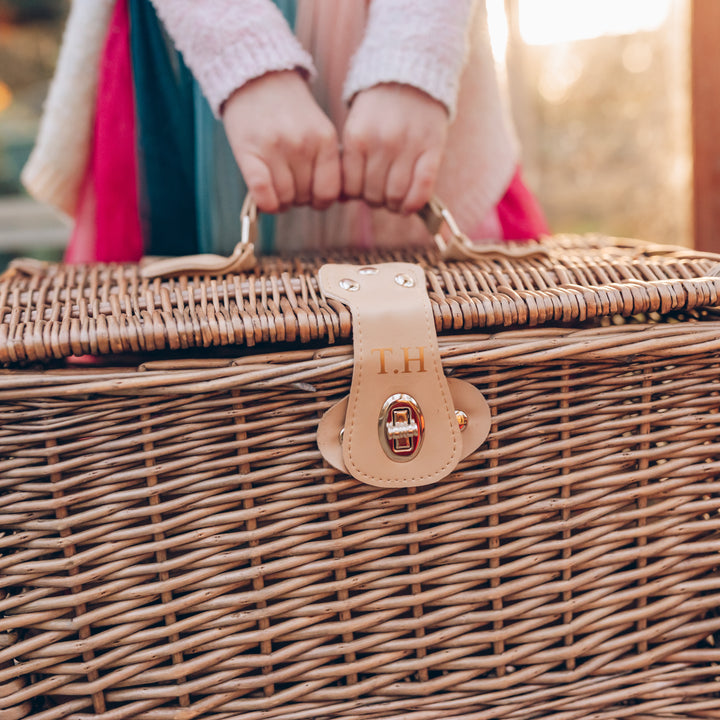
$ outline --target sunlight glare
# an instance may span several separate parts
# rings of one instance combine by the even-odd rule
[[[606,35],[620,35],[657,30],[667,19],[671,10],[672,0],[518,0],[519,31],[522,38],[527,44],[542,45],[568,42],[599,37]]]
[[[496,63],[500,64],[504,63],[506,55],[508,40],[508,28],[507,19],[504,6],[504,0],[486,0],[488,28],[493,56]]]

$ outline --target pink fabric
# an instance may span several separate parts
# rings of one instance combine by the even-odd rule
[[[66,255],[67,262],[118,262],[139,260],[144,252],[138,205],[138,181],[134,103],[130,47],[130,26],[127,0],[119,0],[115,5],[103,51],[99,72],[98,90],[91,156],[83,183],[74,229]]]
[[[518,168],[512,178],[511,182],[496,208],[496,213],[502,229],[502,237],[507,240],[513,240],[534,239],[549,233],[549,228],[543,212],[535,196],[527,187],[522,178],[521,170]]]
[[[76,263],[92,262],[96,260],[96,211],[95,190],[92,160],[88,164],[83,178],[74,219],[73,230],[64,257],[65,262]]]

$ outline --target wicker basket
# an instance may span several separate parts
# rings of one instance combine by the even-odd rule
[[[558,237],[546,240],[547,258],[445,262],[426,254],[411,257],[425,269],[445,373],[478,386],[493,411],[488,440],[442,482],[419,488],[387,489],[361,483],[324,463],[316,445],[317,422],[349,389],[353,363],[350,313],[318,290],[318,261],[265,259],[254,272],[145,281],[135,266],[41,267],[32,273],[8,272],[0,287],[0,515],[0,717],[9,719],[408,720],[720,718],[720,443],[720,321],[716,315],[720,283],[713,271],[720,257],[600,237]]]

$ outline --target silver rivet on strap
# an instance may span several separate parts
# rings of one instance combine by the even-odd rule
[[[395,281],[399,286],[404,287],[410,288],[414,287],[415,283],[414,279],[409,275],[401,273],[395,276]]]

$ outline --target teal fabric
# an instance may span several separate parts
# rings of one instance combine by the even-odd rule
[[[167,36],[150,0],[129,0],[131,24],[131,49],[136,98],[141,198],[140,202],[147,254],[174,255],[198,252],[230,253],[239,239],[239,214],[247,190],[233,156],[221,121],[214,116],[197,83]],[[273,250],[274,217],[265,215],[260,219],[259,250],[267,254]],[[291,27],[295,28],[296,0],[274,0]]]
[[[198,84],[194,84],[195,119],[195,160],[198,251],[216,253],[226,255],[231,253],[239,239],[240,213],[247,189],[229,145],[222,122],[215,117]],[[260,254],[272,253],[275,221],[272,215],[260,215],[258,242]]]
[[[149,0],[129,0],[131,58],[136,99],[137,141],[140,197],[139,201],[146,253],[161,255],[178,255],[196,252],[197,244],[196,230],[195,175],[193,92],[193,78],[179,55],[169,44]]]
[[[246,190],[240,173],[229,146],[222,124],[214,116],[197,83],[194,87],[195,135],[195,163],[198,248],[199,252],[230,253],[238,240],[239,218],[242,203]]]

